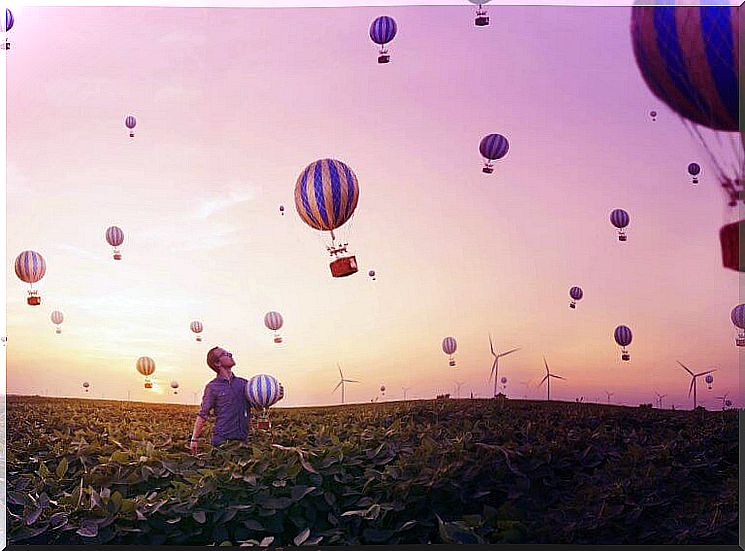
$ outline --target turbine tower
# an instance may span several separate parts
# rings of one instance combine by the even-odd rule
[[[498,396],[497,395],[497,387],[499,379],[498,374],[498,364],[499,358],[503,357],[516,351],[520,350],[520,347],[512,349],[506,352],[500,354],[496,354],[493,347],[492,336],[489,334],[490,347],[491,353],[494,357],[494,361],[492,367],[489,380],[494,376],[494,397]]]
[[[658,404],[659,409],[663,409],[663,398],[667,396],[666,394],[659,394],[659,393],[655,391],[655,394],[657,398]]]
[[[613,392],[603,391],[606,393],[607,397],[607,403],[610,404],[610,399],[614,394]]]
[[[407,393],[410,389],[410,387],[402,387],[403,392],[404,396],[404,400],[406,400],[406,397]]]
[[[464,382],[454,381],[453,381],[456,386],[456,397],[459,398],[460,396],[460,391],[461,387],[465,384]]]
[[[346,403],[345,402],[345,388],[344,383],[359,383],[359,381],[345,379],[342,372],[339,364],[336,364],[339,370],[340,376],[340,381],[331,393],[335,392],[341,385],[342,392],[341,397],[342,395],[342,404]]]
[[[566,380],[566,379],[560,376],[556,375],[550,373],[548,365],[544,355],[543,359],[546,371],[546,375],[541,381],[538,386],[542,386],[543,382],[547,382],[547,400],[550,401],[550,378],[556,378]]]
[[[697,388],[697,384],[698,377],[712,373],[718,369],[713,369],[703,372],[695,374],[692,371],[679,361],[677,363],[687,371],[692,377],[691,384],[689,388],[689,398],[693,390],[693,394],[694,410],[697,406],[697,394],[696,392]]]

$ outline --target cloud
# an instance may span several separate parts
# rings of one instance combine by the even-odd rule
[[[198,219],[206,219],[218,212],[226,210],[235,206],[252,200],[256,198],[258,194],[256,187],[249,184],[232,183],[224,190],[218,194],[214,194],[201,200],[194,216]]]

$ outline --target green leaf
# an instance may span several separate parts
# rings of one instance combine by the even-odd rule
[[[110,456],[110,461],[114,463],[125,464],[130,462],[129,458],[129,454],[123,451],[116,451]]]
[[[206,515],[205,511],[197,511],[193,513],[192,512],[192,516],[197,523],[204,524],[206,521]]]
[[[305,486],[299,485],[294,487],[293,488],[291,494],[292,498],[295,502],[300,501],[304,497],[315,490],[317,488],[313,486]]]
[[[67,459],[63,457],[59,464],[58,465],[55,471],[58,479],[62,479],[65,475],[67,472],[68,468],[68,464]]]
[[[219,546],[232,546],[233,544],[232,542],[228,541],[222,541]]]
[[[310,528],[306,528],[296,536],[293,540],[293,541],[296,546],[300,546],[301,545],[307,540],[310,535]]]
[[[37,508],[29,513],[26,517],[25,520],[25,524],[30,526],[36,522],[41,514],[43,510],[42,508]]]
[[[83,537],[96,537],[98,534],[98,524],[90,520],[84,520],[79,529],[75,532],[79,535]]]
[[[263,538],[259,544],[259,546],[263,547],[267,547],[272,544],[275,538],[272,536],[271,536]]]

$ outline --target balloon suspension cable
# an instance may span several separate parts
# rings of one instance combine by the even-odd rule
[[[348,243],[343,243],[337,247],[336,242],[336,238],[335,234],[333,230],[331,230],[332,245],[329,247],[327,244],[327,249],[331,256],[337,256],[342,253],[347,253],[347,247]]]

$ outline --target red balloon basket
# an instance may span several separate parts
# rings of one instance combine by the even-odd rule
[[[745,271],[745,267],[740,260],[740,233],[745,230],[745,220],[741,220],[736,222],[725,225],[720,230],[720,242],[721,244],[723,267],[741,272]]]

